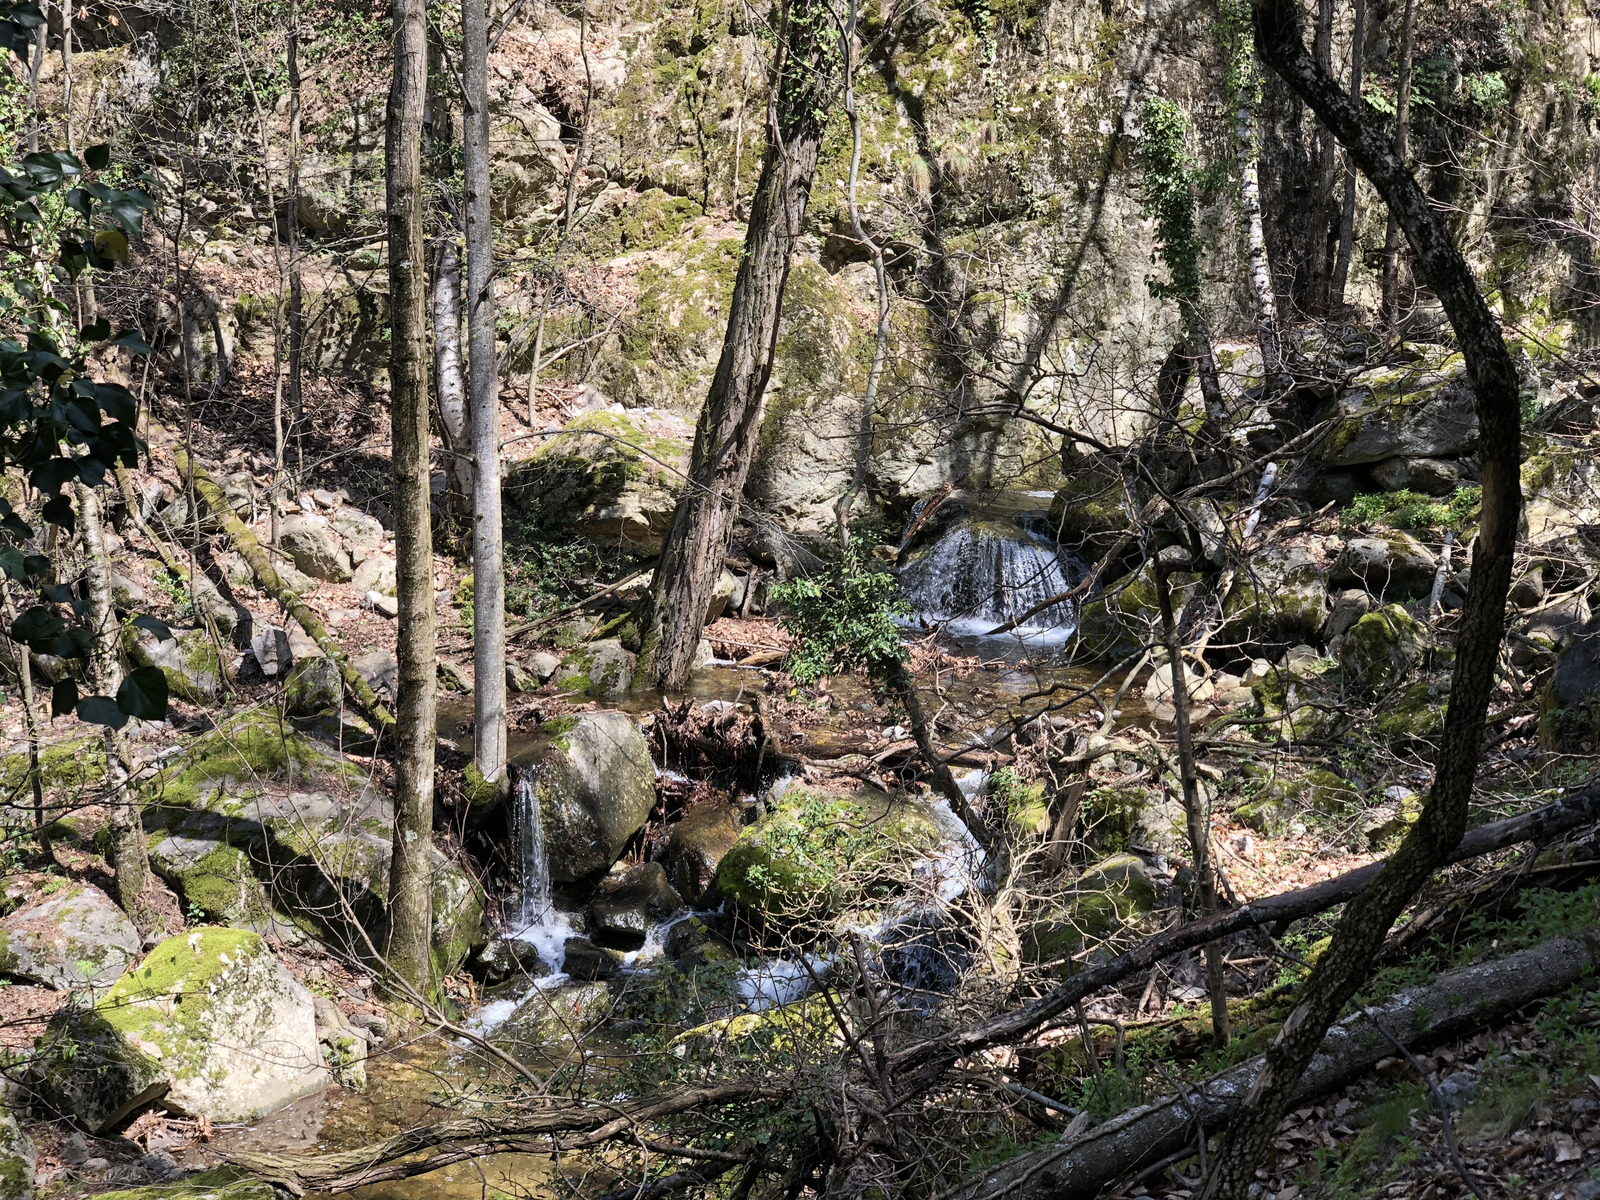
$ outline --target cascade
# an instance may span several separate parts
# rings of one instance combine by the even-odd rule
[[[981,634],[1016,617],[1070,586],[1069,567],[1052,540],[1022,524],[993,521],[962,521],[943,534],[932,545],[916,554],[900,571],[900,580],[917,611],[931,621],[945,623],[958,634]],[[1017,634],[1066,638],[1075,627],[1076,613],[1072,603],[1062,602],[1031,616]]]
[[[531,770],[513,765],[512,770],[512,822],[520,889],[513,929],[524,930],[547,925],[551,914],[551,889],[548,856],[546,851],[539,794],[533,785]]]

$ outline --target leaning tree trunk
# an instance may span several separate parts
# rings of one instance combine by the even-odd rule
[[[1347,163],[1342,205],[1340,211],[1339,240],[1331,288],[1331,309],[1336,310],[1344,305],[1349,271],[1354,250],[1354,230],[1357,184],[1357,167],[1351,160]],[[1361,102],[1365,30],[1366,0],[1355,0],[1351,52],[1350,98],[1358,107]]]
[[[463,61],[466,102],[464,149],[468,282],[470,426],[474,474],[473,508],[475,760],[484,782],[500,781],[506,767],[506,660],[500,470],[499,399],[493,283],[493,236],[490,211],[489,127],[487,71],[488,23],[485,0],[463,0]]]
[[[641,656],[646,673],[666,689],[680,689],[687,680],[728,543],[734,510],[744,487],[759,428],[791,257],[801,230],[827,120],[839,88],[836,76],[837,33],[828,0],[792,0],[785,17],[767,147],[752,207],[721,355],[696,431],[687,490],[676,509],[653,585]]]
[[[424,249],[422,223],[421,130],[427,75],[425,5],[423,0],[393,0],[393,72],[387,110],[386,152],[389,282],[391,302],[391,410],[398,597],[395,811],[385,954],[389,968],[408,988],[426,992],[430,984],[431,876],[436,673],[434,589],[430,501],[428,396],[426,386]]]
[[[1264,235],[1259,184],[1256,108],[1257,73],[1252,70],[1250,79],[1240,88],[1236,132],[1240,164],[1240,198],[1247,245],[1247,276],[1254,304],[1258,339],[1261,350],[1264,376],[1270,393],[1280,397],[1288,390],[1289,382],[1284,373],[1279,318],[1270,260]]]
[[[1304,49],[1297,0],[1255,0],[1257,50],[1265,62],[1321,117],[1387,202],[1411,244],[1418,272],[1440,301],[1454,329],[1475,392],[1482,473],[1482,508],[1469,588],[1458,630],[1457,653],[1434,783],[1421,816],[1373,885],[1349,904],[1274,1045],[1237,1124],[1230,1131],[1202,1193],[1209,1200],[1244,1200],[1256,1167],[1329,1025],[1368,975],[1385,936],[1415,893],[1462,839],[1478,762],[1485,714],[1494,681],[1521,502],[1519,389],[1515,366],[1467,264],[1404,163],[1396,158],[1377,111],[1349,97]]]
[[[139,808],[130,791],[126,732],[105,727],[104,734],[108,781],[110,856],[118,902],[140,929],[148,928],[150,916],[147,895],[151,875]],[[99,498],[93,488],[81,483],[77,487],[80,520],[87,554],[86,576],[90,622],[93,639],[91,651],[96,683],[101,694],[115,697],[122,680],[119,639],[120,629],[112,608],[110,569],[104,545]]]

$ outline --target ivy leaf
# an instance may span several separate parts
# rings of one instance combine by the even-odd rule
[[[160,640],[165,641],[175,640],[174,634],[168,625],[156,617],[146,614],[142,614],[133,618],[131,623],[133,627],[147,630],[155,634]]]
[[[127,237],[118,230],[107,229],[96,231],[93,236],[94,251],[102,258],[125,266],[129,260],[129,245]],[[138,219],[137,214],[134,219],[135,223]]]
[[[149,666],[132,671],[126,676],[118,690],[117,705],[127,715],[145,720],[161,720],[166,717],[168,705],[168,685],[165,675],[159,667]]]
[[[55,638],[65,629],[65,621],[50,608],[43,606],[33,606],[18,616],[11,626],[10,637],[16,641],[29,643]]]
[[[84,155],[84,160],[89,169],[100,170],[108,166],[110,161],[110,145],[101,143],[87,148]]]
[[[151,349],[143,337],[141,331],[134,329],[127,329],[118,333],[116,337],[111,340],[110,345],[130,348],[136,355],[147,355],[151,353]]]
[[[45,503],[42,510],[42,516],[49,523],[70,531],[75,530],[75,514],[67,495],[56,495]],[[71,467],[72,463],[68,461],[67,466]]]
[[[118,705],[116,701],[104,696],[93,696],[79,702],[76,708],[76,715],[80,721],[105,725],[114,730],[122,729],[129,717]]]
[[[76,683],[71,678],[63,678],[55,683],[52,689],[51,717],[66,715],[75,710],[79,702],[79,695]]]

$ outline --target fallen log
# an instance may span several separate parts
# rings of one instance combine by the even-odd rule
[[[1310,887],[1265,897],[1158,934],[1118,957],[1075,976],[1037,1001],[932,1039],[906,1046],[889,1057],[890,1066],[899,1075],[918,1070],[923,1086],[930,1086],[945,1067],[961,1058],[996,1045],[1020,1041],[1085,998],[1153,966],[1167,957],[1251,928],[1288,922],[1324,911],[1359,894],[1380,874],[1386,860],[1380,860]],[[1470,830],[1442,865],[1449,865],[1524,842],[1541,842],[1600,820],[1600,785],[1592,785],[1582,791],[1535,810]]]
[[[174,451],[179,474],[192,480],[199,503],[211,512],[248,565],[264,591],[297,621],[339,671],[345,687],[357,704],[369,713],[384,733],[392,734],[395,722],[370,685],[353,666],[329,634],[318,616],[278,574],[257,538],[232,510],[219,485],[180,448]]]
[[[1498,960],[1438,977],[1431,983],[1404,990],[1333,1025],[1296,1088],[1293,1104],[1301,1104],[1351,1082],[1394,1051],[1379,1025],[1400,1044],[1437,1043],[1475,1033],[1534,1001],[1562,992],[1600,964],[1600,933],[1556,939]],[[1223,1129],[1242,1107],[1264,1064],[1260,1055],[1180,1093],[1128,1111],[1080,1135],[1020,1155],[967,1180],[940,1200],[1090,1200],[1107,1184],[1196,1143],[1201,1130],[1206,1137]]]

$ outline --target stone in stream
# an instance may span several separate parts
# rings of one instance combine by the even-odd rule
[[[562,717],[545,723],[541,730],[550,742],[531,778],[539,800],[551,881],[560,883],[580,880],[604,870],[615,861],[630,837],[644,825],[655,802],[655,769],[643,737],[626,714],[602,711]]]
[[[533,1053],[550,1046],[574,1043],[593,1029],[611,1013],[614,1001],[610,986],[602,980],[571,983],[557,988],[537,988],[492,1035],[493,1042],[514,1054]]]
[[[736,961],[738,956],[727,938],[713,928],[709,920],[691,916],[674,924],[667,934],[664,949],[667,956],[673,963],[683,969],[718,962]]]
[[[715,885],[717,867],[739,835],[739,825],[732,806],[725,802],[694,806],[680,821],[673,825],[663,860],[677,893],[694,907],[709,908],[719,903]]]
[[[636,656],[622,646],[620,640],[608,638],[583,645],[574,650],[562,661],[555,674],[556,686],[565,691],[581,692],[593,696],[611,698],[625,696],[632,687]]]
[[[685,911],[684,903],[669,881],[666,872],[659,862],[650,862],[633,867],[613,886],[598,893],[588,904],[588,922],[591,935],[597,942],[635,949],[643,945],[649,928],[672,919]]]
[[[365,1034],[354,1026],[332,1000],[322,996],[314,996],[313,1000],[317,1038],[324,1048],[327,1065],[336,1080],[346,1089],[359,1092],[365,1090],[368,1044]]]
[[[597,945],[587,937],[576,936],[565,939],[563,969],[572,979],[582,981],[608,980],[616,976],[621,969],[623,952]]]
[[[221,1122],[253,1120],[323,1088],[331,1079],[319,1051],[313,997],[274,957],[257,934],[233,929],[203,928],[166,939],[90,1009],[61,1009],[48,1026],[35,1069],[36,1090],[47,1103],[96,1133],[109,1128],[142,1103],[159,1098],[169,1112]]]
[[[37,898],[0,920],[0,973],[63,991],[88,986],[102,988],[111,986],[139,956],[142,946],[140,935],[124,912],[99,888],[45,875],[8,876],[4,885],[8,899],[17,892]]]
[[[488,943],[476,956],[475,962],[482,970],[487,981],[492,984],[515,978],[538,979],[549,972],[549,967],[543,960],[537,947],[532,943],[517,938],[496,938]]]

